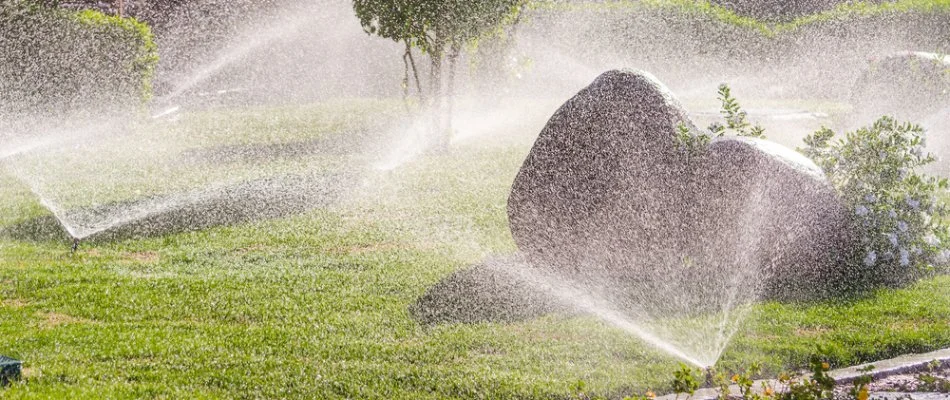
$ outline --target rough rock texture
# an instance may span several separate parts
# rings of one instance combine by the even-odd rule
[[[670,300],[708,304],[738,293],[727,293],[729,287],[741,292],[758,291],[767,283],[774,298],[802,297],[802,289],[812,289],[837,268],[845,240],[846,213],[818,167],[805,158],[774,143],[754,139],[724,138],[715,140],[703,155],[690,158],[674,144],[673,137],[680,123],[693,128],[682,108],[665,87],[648,74],[634,71],[608,71],[561,107],[543,130],[515,180],[507,206],[513,238],[534,265],[555,271],[566,278],[605,293],[610,298],[628,300],[656,312],[690,309],[690,305],[670,304]],[[647,293],[629,294],[631,288]]]
[[[805,298],[828,290],[833,291],[848,274],[845,270],[849,250],[849,214],[820,168],[802,155],[776,143],[754,138],[727,137],[714,139],[693,174],[697,189],[693,202],[703,209],[702,215],[693,216],[701,222],[697,226],[702,233],[698,242],[702,247],[697,254],[698,263],[725,270],[737,267],[729,263],[738,263],[740,276],[744,267],[754,267],[758,273],[749,272],[748,279],[765,279],[767,296],[775,298]]]
[[[626,243],[636,243],[644,258],[652,254],[659,263],[671,257],[667,249],[680,247],[685,238],[680,235],[668,235],[672,231],[687,232],[680,218],[670,218],[686,211],[686,203],[679,201],[688,191],[688,181],[682,179],[687,170],[686,160],[672,144],[670,135],[682,123],[689,123],[686,114],[666,88],[649,75],[631,71],[608,71],[566,103],[555,113],[541,133],[514,182],[508,204],[508,213],[512,232],[519,248],[539,260],[577,266],[592,255],[587,252],[599,246],[614,246],[616,239]],[[593,254],[609,256],[610,252],[605,247]]]

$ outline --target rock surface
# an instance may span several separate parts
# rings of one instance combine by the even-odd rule
[[[845,244],[846,213],[818,167],[793,151],[760,139],[722,138],[713,141],[702,155],[690,158],[675,145],[673,138],[679,124],[694,128],[680,105],[663,85],[646,73],[634,71],[608,71],[561,107],[543,130],[515,180],[507,206],[513,238],[533,263],[615,299],[659,313],[680,312],[699,305],[718,307],[720,303],[742,299],[768,285],[770,296],[782,298],[800,298],[836,269]]]
[[[632,71],[608,71],[558,109],[544,128],[514,181],[508,204],[510,226],[518,247],[537,261],[578,266],[592,256],[610,256],[608,247],[593,251],[599,246],[618,248],[633,245],[642,250],[640,257],[655,256],[658,263],[672,256],[667,249],[681,247],[685,238],[666,234],[672,231],[686,231],[683,219],[674,217],[686,211],[686,203],[679,201],[688,191],[688,181],[683,179],[688,164],[671,142],[671,133],[682,123],[689,123],[685,112],[666,88],[650,75]]]
[[[763,279],[767,285],[765,293],[768,297],[785,299],[806,298],[836,286],[848,273],[844,270],[849,249],[849,214],[821,169],[803,155],[776,143],[760,139],[735,137],[713,139],[706,154],[698,163],[693,178],[697,183],[693,203],[705,211],[696,218],[702,222],[696,226],[702,231],[698,256],[703,264],[722,270],[737,268],[738,275],[754,279]],[[742,272],[749,267],[756,271]]]

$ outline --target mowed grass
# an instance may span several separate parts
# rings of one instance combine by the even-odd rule
[[[360,174],[340,204],[287,218],[149,237],[87,243],[75,254],[68,254],[68,243],[7,236],[0,239],[0,353],[25,360],[25,378],[0,392],[3,398],[527,398],[570,398],[577,381],[584,381],[588,391],[613,397],[644,391],[666,389],[677,362],[593,318],[552,315],[524,322],[422,326],[413,320],[407,309],[426,289],[450,273],[485,258],[514,253],[505,211],[508,190],[536,131],[518,125],[501,140],[477,140],[457,146],[448,154],[423,156],[393,171]],[[950,278],[938,277],[901,290],[882,290],[858,299],[808,304],[761,304],[724,355],[722,366],[735,367],[760,360],[769,372],[802,367],[818,342],[830,346],[835,365],[870,361],[908,351],[923,351],[950,346]],[[6,175],[0,177],[0,225],[8,226],[45,213],[26,187]],[[241,123],[250,130],[271,129],[276,122]],[[268,137],[260,132],[237,133],[241,138]],[[351,123],[366,115],[350,109]],[[333,125],[314,125],[333,134]],[[318,107],[297,112],[328,112]]]

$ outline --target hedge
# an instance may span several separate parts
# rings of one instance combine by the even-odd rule
[[[109,16],[97,11],[72,11],[44,6],[31,1],[19,0],[0,0],[0,68],[0,118],[29,114],[51,115],[66,114],[79,110],[92,111],[119,106],[137,107],[150,98],[152,77],[158,60],[157,47],[148,26],[133,19]]]
[[[857,1],[785,22],[770,22],[740,15],[728,9],[703,0],[628,0],[578,1],[548,0],[537,5],[525,19],[523,31],[557,45],[558,51],[589,65],[613,65],[620,56],[627,65],[643,69],[662,71],[667,82],[708,74],[709,78],[725,81],[737,76],[752,76],[786,87],[786,94],[830,98],[847,98],[855,81],[868,62],[868,57],[879,57],[905,50],[950,53],[950,0],[900,0],[884,3]]]

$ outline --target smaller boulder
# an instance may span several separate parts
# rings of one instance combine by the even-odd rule
[[[869,124],[882,115],[889,115],[901,120],[919,121],[944,108],[950,107],[950,56],[921,52],[901,52],[872,60],[867,68],[856,82],[852,91],[852,102],[854,106],[857,122],[861,125]]]
[[[707,210],[698,228],[705,232],[701,240],[703,251],[698,253],[714,268],[734,270],[736,274],[746,274],[749,278],[763,280],[765,296],[776,299],[802,299],[828,294],[846,274],[844,270],[850,249],[850,215],[822,170],[809,159],[795,151],[768,140],[740,137],[720,137],[711,142],[695,173],[698,190],[695,205]],[[728,265],[730,263],[751,263],[758,272],[744,272],[747,268]]]

